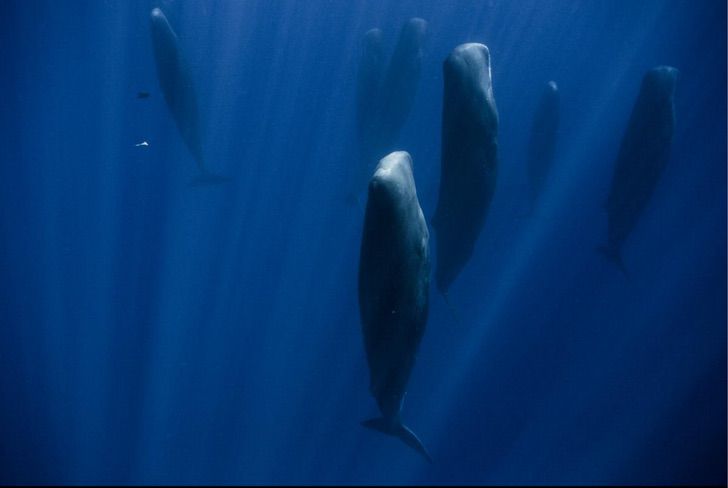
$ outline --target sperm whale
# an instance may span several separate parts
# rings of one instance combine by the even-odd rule
[[[418,201],[412,169],[411,157],[406,151],[392,152],[380,161],[369,184],[360,256],[359,275],[359,303],[364,342],[370,375],[370,391],[375,398],[382,416],[362,422],[364,426],[398,438],[431,461],[430,457],[420,440],[401,420],[401,412],[410,375],[425,328],[428,314],[430,269],[427,225]]]

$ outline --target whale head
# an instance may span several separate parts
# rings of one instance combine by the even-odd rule
[[[160,8],[156,7],[151,10],[150,15],[150,22],[153,24],[168,23],[167,19],[165,15]]]
[[[427,34],[427,22],[423,19],[415,17],[410,19],[404,23],[401,29],[398,44],[398,49],[402,49],[406,52],[417,52],[421,50],[426,40]]]
[[[365,33],[363,37],[363,43],[364,47],[377,46],[381,44],[383,39],[383,34],[381,29],[377,28],[372,28]]]
[[[467,43],[457,46],[445,60],[443,66],[445,81],[445,97],[450,97],[459,100],[452,105],[458,105],[462,111],[466,111],[483,126],[492,127],[496,132],[498,124],[498,116],[493,93],[491,73],[490,54],[488,47],[479,43]],[[482,106],[489,106],[488,110],[482,110]]]
[[[380,161],[370,182],[369,187],[369,199],[378,205],[393,206],[404,200],[408,200],[416,196],[416,190],[414,190],[414,181],[411,156],[405,151],[394,151]]]
[[[643,89],[650,93],[654,93],[656,97],[661,99],[666,98],[672,98],[674,94],[679,74],[679,69],[669,66],[658,66],[649,70],[645,76],[643,82]]]
[[[466,43],[458,46],[453,50],[444,63],[444,69],[445,75],[459,86],[459,89],[466,93],[481,93],[486,94],[492,91],[491,78],[490,53],[488,47],[479,43]]]
[[[163,11],[159,8],[156,7],[151,10],[149,18],[152,32],[155,38],[162,38],[166,40],[166,42],[176,42],[177,36]]]

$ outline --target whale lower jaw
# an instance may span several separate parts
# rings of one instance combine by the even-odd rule
[[[429,463],[433,462],[431,457],[418,437],[406,426],[400,422],[382,417],[367,420],[360,422],[363,426],[400,439],[407,445],[422,455]]]

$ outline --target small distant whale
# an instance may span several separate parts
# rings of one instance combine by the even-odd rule
[[[437,259],[435,276],[438,289],[445,297],[451,284],[471,257],[475,243],[482,229],[495,189],[498,163],[497,150],[498,115],[492,89],[489,49],[484,44],[468,43],[456,47],[444,62],[444,90],[442,122],[441,176],[438,203],[432,220],[437,239]]]
[[[144,99],[149,98],[150,94],[149,92],[145,91],[139,91],[137,94],[137,98],[140,99]]]
[[[528,147],[528,171],[531,211],[535,208],[539,196],[543,188],[554,160],[560,116],[559,110],[560,100],[559,91],[557,85],[554,81],[549,81],[542,94],[533,120],[530,140]]]
[[[181,135],[185,143],[192,154],[201,172],[196,181],[200,183],[209,183],[228,180],[227,178],[214,175],[206,168],[203,154],[197,98],[193,81],[189,68],[178,48],[178,38],[161,9],[153,8],[150,15],[150,25],[155,59],[160,86],[166,102]]]
[[[354,181],[352,193],[356,199],[364,187],[364,183],[376,161],[393,150],[400,133],[412,109],[420,77],[423,48],[427,30],[427,22],[420,18],[412,18],[402,25],[398,41],[385,72],[386,57],[384,52],[383,35],[380,29],[370,29],[364,36],[357,80],[357,135],[360,159]]]
[[[406,151],[392,152],[380,161],[369,185],[360,257],[359,276],[359,303],[364,342],[370,373],[370,391],[377,401],[382,417],[361,422],[364,426],[399,438],[431,462],[431,458],[418,438],[401,420],[401,412],[409,378],[424,331],[428,314],[430,266],[428,245],[429,235],[424,217],[418,201],[410,156]]]
[[[679,72],[676,68],[668,66],[658,66],[648,71],[643,78],[640,91],[632,111],[615,164],[615,168],[610,190],[605,206],[608,214],[608,237],[607,244],[598,250],[626,273],[621,254],[622,244],[634,228],[641,214],[647,205],[661,175],[669,159],[675,124],[674,95]]]
[[[380,151],[378,137],[380,112],[379,99],[385,60],[384,49],[381,29],[374,28],[369,30],[364,36],[362,44],[362,51],[358,69],[356,107],[356,124],[359,154],[356,174],[353,180],[356,188],[352,189],[352,198],[358,197],[359,189],[370,173],[370,163]]]
[[[380,101],[381,113],[379,122],[381,142],[385,150],[394,145],[411,111],[417,91],[420,77],[424,43],[427,31],[427,22],[420,18],[411,18],[402,26],[397,44],[391,58],[388,70],[383,81]]]

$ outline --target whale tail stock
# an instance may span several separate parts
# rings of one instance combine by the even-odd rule
[[[598,246],[596,250],[603,255],[610,261],[615,264],[626,277],[629,277],[629,274],[624,263],[620,254],[619,250],[611,246],[605,246]]]
[[[406,426],[400,422],[392,422],[382,417],[367,420],[360,422],[363,426],[400,439],[407,445],[421,454],[429,463],[433,462],[431,457],[418,437]]]

